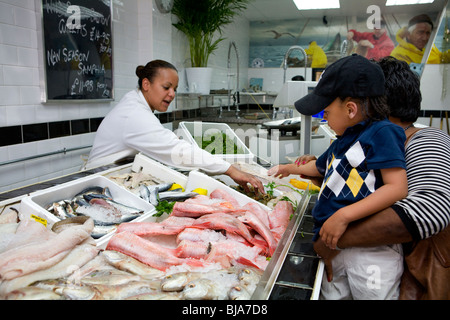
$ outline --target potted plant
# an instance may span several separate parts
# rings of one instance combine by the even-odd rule
[[[250,0],[174,0],[171,13],[179,19],[173,26],[186,35],[189,43],[191,67],[201,72],[206,72],[206,75],[197,76],[190,80],[191,68],[186,69],[190,91],[199,92],[203,94],[209,94],[209,89],[212,69],[208,67],[208,60],[210,56],[218,47],[219,43],[226,39],[222,36],[223,27],[231,23],[236,15],[245,9]],[[208,83],[204,86],[198,82],[200,78],[204,80]]]

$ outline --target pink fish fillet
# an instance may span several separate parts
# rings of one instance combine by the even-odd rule
[[[244,216],[239,216],[238,219],[251,227],[262,236],[267,243],[269,247],[269,252],[272,256],[277,246],[277,242],[274,238],[273,235],[270,230],[256,215],[249,211],[247,211]]]
[[[213,199],[221,199],[230,202],[236,209],[240,207],[239,202],[231,195],[227,192],[221,189],[217,189],[210,193],[210,197]]]
[[[191,227],[198,228],[203,228],[217,230],[224,230],[241,235],[244,239],[253,244],[253,238],[250,233],[245,224],[240,221],[234,216],[224,213],[215,213],[200,217],[193,223]]]
[[[190,217],[195,218],[200,217],[204,215],[216,213],[230,213],[235,211],[234,209],[224,206],[210,205],[197,203],[187,202],[176,202],[174,206],[172,211],[171,216],[186,217]]]
[[[269,216],[269,212],[263,208],[258,204],[253,202],[249,202],[242,207],[242,208],[247,210],[251,212],[257,216],[269,229],[270,227]]]
[[[184,263],[191,266],[198,267],[204,266],[201,261],[192,259],[183,259],[175,256],[175,249],[171,249],[163,247],[153,242],[144,239],[130,232],[121,232],[115,234],[108,243],[106,250],[115,250],[134,258],[150,266],[159,270],[164,271],[168,268],[174,265],[180,265]]]
[[[186,227],[182,226],[167,226],[159,223],[153,222],[135,222],[131,223],[121,223],[117,229],[117,232],[130,232],[143,237],[147,236],[164,235],[175,235],[182,231]]]
[[[179,243],[184,240],[187,240],[197,242],[216,242],[223,239],[226,239],[224,235],[223,235],[219,232],[213,230],[205,229],[192,228],[188,227],[178,234],[176,238],[176,242]]]
[[[270,229],[274,235],[275,238],[279,240],[288,226],[290,219],[293,213],[294,213],[292,203],[285,201],[279,201],[275,206],[272,211],[269,215]]]
[[[191,258],[200,259],[205,258],[210,251],[211,247],[211,244],[206,242],[201,242],[186,240],[182,240],[178,245],[175,251],[176,256],[180,258]]]

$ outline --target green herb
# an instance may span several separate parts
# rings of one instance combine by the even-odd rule
[[[195,141],[200,145],[202,149],[207,151],[212,154],[240,154],[244,153],[242,149],[238,147],[236,143],[227,134],[223,133],[217,133],[212,135],[206,135],[202,137],[198,136],[194,137]]]
[[[274,189],[277,187],[282,186],[287,187],[301,194],[302,194],[299,190],[288,185],[276,185],[273,181],[263,186],[268,189],[266,191],[266,193],[273,197]],[[295,202],[290,199],[290,198],[286,196],[282,196],[279,201],[288,201],[292,203],[294,211],[295,211],[298,205],[298,203],[296,200]]]
[[[271,196],[273,196],[273,194],[274,190],[272,190],[276,187],[275,182],[271,182],[266,185],[263,186],[269,190],[265,190],[267,191],[265,192]]]
[[[157,212],[152,216],[159,217],[165,213],[169,214],[172,212],[175,202],[168,202],[167,200],[164,200],[160,201],[156,207]]]

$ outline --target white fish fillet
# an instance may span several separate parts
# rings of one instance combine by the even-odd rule
[[[62,278],[66,277],[74,273],[76,274],[77,270],[94,258],[100,250],[96,247],[95,242],[89,242],[81,244],[72,249],[61,261],[49,268],[41,270],[7,281],[2,282],[0,286],[0,295],[4,295],[14,290],[28,286],[34,282],[39,281]]]
[[[67,229],[45,241],[35,242],[11,249],[0,254],[0,279],[5,280],[9,280],[43,269],[49,268],[60,261],[77,245],[89,238],[94,226],[93,219],[88,219],[84,224]]]

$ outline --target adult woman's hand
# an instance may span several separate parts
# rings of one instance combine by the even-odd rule
[[[324,263],[325,267],[325,271],[327,274],[327,278],[328,282],[331,282],[333,278],[332,259],[340,253],[340,251],[338,250],[334,250],[330,249],[320,238],[318,240],[314,242],[314,249],[318,256],[321,257]]]
[[[260,193],[265,194],[264,186],[260,180],[254,176],[239,169],[232,165],[231,165],[227,171],[224,173],[227,175],[231,178],[237,183],[241,186],[243,187],[246,192],[250,192],[248,185],[249,184],[253,186],[255,191],[255,193],[257,189]]]

